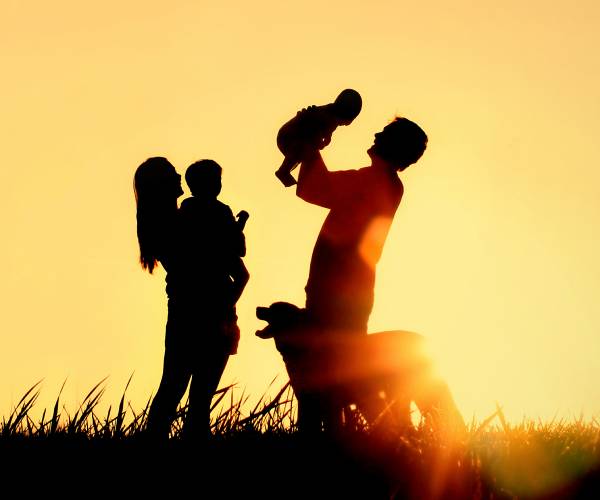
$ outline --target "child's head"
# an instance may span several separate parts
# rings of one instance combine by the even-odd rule
[[[356,91],[352,89],[346,89],[341,92],[333,103],[334,113],[339,120],[341,125],[348,125],[357,117],[361,110],[362,104],[362,100],[360,94]]]
[[[368,151],[369,155],[375,154],[389,163],[399,170],[403,170],[410,165],[416,162],[423,154],[427,146],[428,138],[424,131],[415,123],[405,118],[400,117],[396,117],[394,121],[389,124],[380,132],[376,134],[374,144]]]
[[[216,198],[219,194],[221,190],[221,179],[222,169],[219,164],[212,160],[204,159],[191,164],[187,169],[185,175],[185,179],[194,197],[210,199]]]

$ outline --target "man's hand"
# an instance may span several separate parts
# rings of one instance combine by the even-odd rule
[[[297,112],[296,116],[305,116],[310,113],[312,113],[317,106],[315,105],[310,105],[309,107],[303,108]]]

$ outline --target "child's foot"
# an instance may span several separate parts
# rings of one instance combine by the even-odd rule
[[[275,174],[280,181],[282,182],[285,187],[290,187],[297,183],[297,182],[290,172],[279,169],[280,170],[277,170]]]

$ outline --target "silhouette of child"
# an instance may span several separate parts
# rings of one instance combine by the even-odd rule
[[[243,232],[249,213],[243,210],[234,217],[230,207],[217,199],[222,187],[221,180],[222,169],[214,160],[201,160],[188,167],[185,174],[186,181],[193,195],[183,200],[180,209],[180,218],[186,233],[185,244],[189,251],[196,254],[193,258],[202,263],[195,278],[210,285],[210,289],[204,289],[205,294],[212,294],[218,310],[223,316],[221,332],[228,340],[230,354],[236,354],[240,335],[235,308],[235,304],[241,295],[249,276],[242,259],[246,253],[245,237]]]
[[[297,182],[291,174],[302,160],[306,152],[322,149],[330,143],[332,134],[338,126],[345,126],[350,124],[360,112],[362,105],[361,95],[353,89],[346,89],[341,92],[333,103],[320,106],[311,106],[298,112],[296,116],[284,124],[278,132],[277,141],[278,147],[285,157],[282,164],[276,172],[277,178],[288,188]]]

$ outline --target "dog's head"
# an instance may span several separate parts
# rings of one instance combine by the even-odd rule
[[[293,330],[299,326],[304,322],[305,314],[305,310],[286,302],[276,302],[268,307],[257,307],[256,312],[257,318],[262,320],[267,321],[268,325],[263,329],[256,332],[257,336],[262,339],[277,338],[282,334]]]

